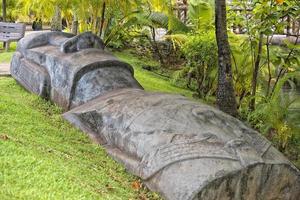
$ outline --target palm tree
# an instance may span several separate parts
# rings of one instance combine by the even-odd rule
[[[2,0],[2,16],[4,23],[6,20],[6,0]]]
[[[51,23],[51,31],[62,31],[62,21],[61,8],[57,5],[55,5],[55,10]]]
[[[219,109],[233,116],[238,116],[237,105],[235,97],[234,89],[233,88],[231,60],[230,48],[228,40],[227,30],[226,13],[226,0],[215,0],[215,16],[216,36],[218,48],[218,78],[217,101],[217,105]]]

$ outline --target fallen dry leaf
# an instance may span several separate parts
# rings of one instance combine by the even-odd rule
[[[136,190],[139,190],[141,187],[141,183],[138,181],[134,181],[132,184],[132,188]]]
[[[8,135],[4,134],[2,134],[1,136],[0,134],[0,139],[3,140],[8,140],[9,139]]]
[[[148,199],[145,194],[141,194],[138,196],[138,200],[148,200]]]
[[[284,3],[284,0],[276,0],[277,4],[281,5],[282,4]]]

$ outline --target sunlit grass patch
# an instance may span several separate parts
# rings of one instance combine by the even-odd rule
[[[157,195],[142,189],[137,190],[131,185],[138,180],[136,177],[129,175],[122,166],[110,158],[102,147],[93,143],[87,136],[80,131],[72,127],[69,123],[62,119],[61,115],[62,111],[56,106],[34,95],[27,92],[22,88],[11,78],[0,78],[0,193],[0,200],[27,199],[121,199],[138,199],[145,196],[149,199],[158,199]]]
[[[12,42],[10,45],[9,51],[8,52],[4,52],[6,51],[2,48],[2,49],[0,47],[0,64],[3,63],[10,63],[12,57],[14,52],[15,52],[16,48],[16,44],[17,44],[16,42]],[[1,46],[2,47],[2,43],[0,44]]]

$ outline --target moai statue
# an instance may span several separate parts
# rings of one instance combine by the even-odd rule
[[[132,66],[120,61],[111,54],[103,50],[104,46],[101,40],[91,33],[86,33],[77,36],[59,32],[49,32],[27,36],[19,42],[18,49],[13,58],[11,65],[11,74],[22,85],[29,90],[56,103],[69,112],[62,115],[67,120],[91,136],[95,141],[104,146],[108,153],[115,159],[120,162],[132,173],[140,177],[150,189],[159,192],[166,200],[209,200],[228,199],[232,200],[251,199],[271,200],[275,199],[294,200],[299,199],[300,193],[300,174],[298,169],[292,164],[261,135],[238,120],[210,106],[197,102],[192,101],[182,96],[163,93],[146,92],[134,78]]]

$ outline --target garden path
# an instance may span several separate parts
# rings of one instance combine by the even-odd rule
[[[0,76],[10,76],[10,64],[8,63],[0,63]]]

